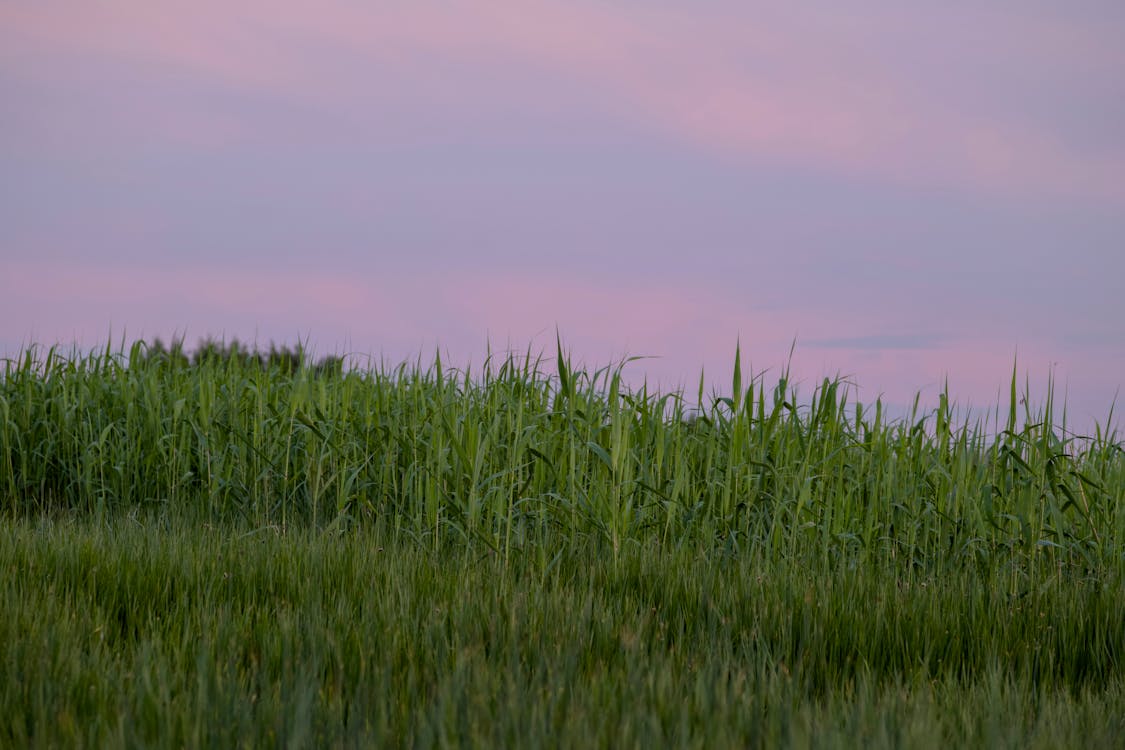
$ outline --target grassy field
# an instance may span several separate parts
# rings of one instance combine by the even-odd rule
[[[507,357],[469,374],[433,364],[350,372],[333,359],[312,365],[298,351],[264,354],[211,344],[189,359],[180,349],[141,346],[79,358],[32,350],[7,365],[0,386],[0,662],[0,746],[666,746],[711,747],[839,746],[1125,747],[1125,449],[1114,433],[1073,436],[1049,389],[1038,404],[1012,380],[1010,404],[979,419],[959,421],[947,394],[934,411],[888,420],[881,405],[852,404],[843,382],[825,381],[804,396],[788,383],[735,374],[729,393],[690,410],[680,396],[625,390],[618,369],[575,371],[560,351],[549,376],[535,359]]]

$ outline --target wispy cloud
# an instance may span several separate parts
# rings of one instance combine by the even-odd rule
[[[822,349],[885,350],[910,350],[917,349],[926,350],[938,348],[947,342],[947,337],[935,334],[873,334],[851,337],[820,338],[802,341],[803,346]]]
[[[1024,196],[1085,198],[1125,205],[1125,149],[1118,138],[1100,147],[1028,114],[1024,98],[1035,96],[1063,111],[1081,107],[1115,121],[1125,117],[1102,106],[1103,97],[1122,95],[1118,72],[1125,60],[1106,30],[1022,8],[1019,14],[964,10],[861,13],[826,7],[814,14],[765,6],[706,8],[616,8],[597,3],[496,0],[435,6],[334,3],[114,3],[66,7],[42,4],[0,10],[7,32],[0,39],[66,61],[76,54],[186,71],[214,83],[314,106],[326,116],[378,134],[392,119],[412,116],[420,123],[447,107],[482,112],[506,94],[496,83],[523,75],[522,106],[556,111],[586,108],[730,158],[765,160],[913,184]],[[239,132],[236,119],[190,109],[177,128],[159,101],[150,114],[152,122],[212,139]],[[1025,92],[1023,80],[1052,81]],[[988,94],[1006,87],[1005,99]]]

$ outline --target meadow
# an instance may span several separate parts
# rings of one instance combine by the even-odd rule
[[[998,747],[1125,747],[1125,448],[1107,421],[1087,435],[1074,435],[1050,385],[1038,400],[1012,376],[1009,402],[979,416],[963,415],[947,392],[935,408],[890,418],[882,404],[856,404],[845,381],[825,380],[803,394],[783,370],[774,382],[741,371],[739,351],[727,394],[652,393],[622,385],[622,364],[591,371],[573,366],[560,347],[548,362],[529,353],[491,358],[474,373],[432,362],[352,369],[333,357],[313,364],[299,349],[262,352],[208,341],[193,353],[152,343],[79,356],[31,347],[6,365],[0,387],[0,626],[0,746],[369,746]]]

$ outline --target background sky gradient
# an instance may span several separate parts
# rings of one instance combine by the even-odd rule
[[[283,343],[304,339],[320,353],[353,351],[397,361],[440,348],[456,360],[481,362],[486,346],[553,350],[556,325],[576,358],[595,366],[626,354],[655,356],[628,366],[632,380],[694,390],[702,366],[713,384],[727,384],[736,339],[756,371],[783,366],[794,341],[793,371],[808,391],[822,375],[849,375],[864,398],[906,403],[919,390],[931,402],[945,377],[961,404],[993,406],[1017,356],[1036,393],[1052,372],[1078,425],[1105,417],[1125,372],[1125,3],[1009,1],[988,4],[802,3],[480,0],[476,2],[102,1],[9,0],[0,7],[0,348],[7,357],[29,342],[95,345],[114,337],[216,336]]]

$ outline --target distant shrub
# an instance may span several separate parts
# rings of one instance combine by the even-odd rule
[[[212,338],[201,339],[194,350],[190,352],[185,348],[183,338],[175,338],[167,345],[158,337],[149,342],[139,341],[132,348],[129,359],[130,366],[142,368],[157,367],[184,368],[206,366],[232,366],[245,369],[280,372],[289,376],[305,368],[318,377],[340,376],[343,371],[343,358],[338,356],[326,356],[315,362],[311,361],[301,343],[294,346],[277,346],[271,342],[268,351],[262,351],[232,338],[229,342]]]

